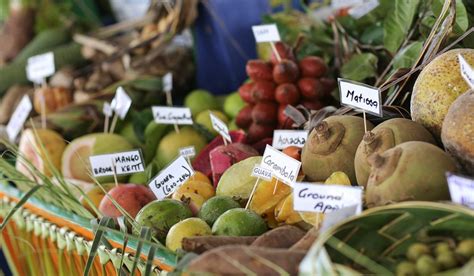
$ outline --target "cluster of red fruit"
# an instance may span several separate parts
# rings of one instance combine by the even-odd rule
[[[298,61],[292,48],[278,41],[275,46],[280,58],[279,60],[273,52],[270,63],[262,60],[249,60],[246,66],[246,71],[251,80],[243,84],[239,89],[240,96],[247,104],[239,113],[236,118],[236,123],[239,127],[247,130],[249,140],[255,142],[273,135],[273,129],[286,129],[291,127],[292,121],[283,112],[288,105],[296,106],[300,104],[311,110],[317,110],[327,105],[331,98],[330,94],[335,86],[335,80],[325,77],[328,69],[321,57],[311,56],[305,57]]]

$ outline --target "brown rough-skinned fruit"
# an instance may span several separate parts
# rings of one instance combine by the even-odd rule
[[[275,98],[275,85],[273,82],[269,81],[257,81],[252,88],[251,93],[252,101],[255,102],[273,101]]]
[[[443,144],[448,152],[454,157],[458,164],[459,168],[469,175],[474,176],[474,91],[471,90],[465,93],[456,99],[451,106],[445,118],[442,129],[441,136]]]
[[[244,102],[249,103],[251,104],[256,102],[254,100],[252,97],[252,92],[254,85],[254,83],[252,82],[248,82],[241,85],[238,91],[240,96]]]
[[[298,81],[298,87],[300,91],[303,98],[312,100],[317,99],[318,99],[324,96],[324,90],[320,81],[316,79],[312,78],[303,78],[299,80]]]
[[[255,105],[252,110],[251,117],[252,115],[252,120],[258,124],[271,124],[277,122],[278,116],[278,104],[273,102],[260,102]]]
[[[246,105],[240,110],[236,117],[236,123],[238,127],[245,129],[250,126],[251,122],[252,124],[252,119],[251,114],[253,107],[252,105]]]
[[[283,83],[285,84],[280,84],[276,89],[275,94],[275,98],[278,103],[283,104],[289,104],[294,105],[298,103],[300,99],[300,94],[297,87],[294,84],[290,83]]]
[[[297,65],[294,61],[286,59],[282,59],[280,63],[276,64],[273,69],[273,80],[278,84],[288,83],[292,83],[299,79],[299,69]]]
[[[429,143],[417,141],[413,141],[400,144],[380,154],[375,153],[369,159],[371,166],[371,173],[369,177],[366,189],[366,202],[369,207],[384,205],[396,202],[414,200],[431,201],[446,200],[450,199],[448,186],[445,175],[446,172],[456,172],[456,166],[454,160],[445,152],[439,148]]]
[[[332,116],[325,119],[312,130],[303,149],[301,158],[303,170],[310,181],[325,181],[334,171],[342,171],[349,177],[352,183],[356,183],[356,179],[354,165],[354,159],[357,147],[364,135],[364,122],[362,118],[354,116]],[[373,127],[371,123],[367,121],[367,127],[370,131]]]
[[[273,80],[272,73],[272,67],[271,63],[268,63],[262,60],[249,60],[246,65],[246,72],[247,74],[252,80],[257,81],[263,80],[266,81],[271,81]]]
[[[250,126],[248,130],[248,134],[247,139],[249,143],[254,143],[265,138],[272,137],[274,129],[274,127],[270,125],[264,124],[266,125],[261,125],[254,122]]]
[[[432,144],[436,144],[435,140],[428,130],[427,130],[421,125],[408,119],[399,118],[395,118],[386,121],[376,126],[373,130],[366,133],[365,134],[362,141],[358,146],[354,162],[357,181],[358,184],[365,187],[370,173],[370,165],[368,161],[369,156],[375,153],[381,153],[401,143],[411,141],[424,141]]]
[[[276,42],[275,45],[275,47],[281,59],[286,59],[294,61],[296,60],[294,53],[292,48],[286,44],[282,42]],[[274,66],[275,65],[279,63],[277,58],[274,52],[272,52],[271,58],[271,62]]]
[[[298,66],[299,64],[300,71],[302,76],[305,77],[313,78],[317,78],[321,77],[325,75],[327,71],[327,67],[323,60],[319,57],[315,56],[307,56],[300,60]]]
[[[461,54],[469,64],[474,64],[474,49],[453,49],[437,57],[432,61],[422,70],[415,83],[411,99],[411,115],[414,121],[420,123],[424,126],[434,135],[436,139],[440,138],[443,121],[447,113],[449,108],[456,98],[469,89],[468,85],[462,77],[460,73],[460,68],[458,60],[458,54]]]

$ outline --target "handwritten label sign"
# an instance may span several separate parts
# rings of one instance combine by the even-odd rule
[[[41,83],[46,78],[54,74],[55,73],[54,54],[51,52],[43,54],[34,56],[29,58],[27,62],[27,66],[26,71],[28,80],[37,83]]]
[[[472,89],[474,89],[474,71],[472,68],[462,56],[463,55],[458,54],[458,58],[460,66],[460,69],[461,75],[471,88]]]
[[[191,158],[195,156],[196,155],[195,148],[194,146],[187,146],[189,147],[184,147],[179,149],[179,154],[184,157],[187,158]]]
[[[24,95],[22,99],[19,103],[16,109],[12,115],[10,120],[6,127],[6,130],[9,140],[13,142],[16,138],[21,130],[32,109],[32,104],[30,99],[28,95]]]
[[[351,205],[353,206],[348,206],[332,212],[331,213],[330,215],[325,216],[321,227],[320,233],[322,233],[327,230],[331,227],[346,219],[356,215],[360,213],[360,210],[357,205]]]
[[[447,179],[450,193],[452,202],[467,206],[472,209],[474,209],[474,179],[472,179],[456,175],[451,173],[447,173]]]
[[[93,175],[94,177],[109,176],[114,174],[114,165],[115,167],[115,172],[117,175],[132,174],[138,172],[143,172],[145,168],[140,150],[134,150],[132,151],[122,152],[110,154],[96,155],[89,157]]]
[[[255,177],[262,179],[266,181],[271,181],[272,179],[272,171],[262,167],[257,164],[258,165],[255,165],[252,171],[252,176]]]
[[[231,143],[232,143],[232,141],[227,125],[221,120],[217,117],[211,112],[210,115],[211,122],[214,129],[225,139]]]
[[[173,77],[171,72],[168,73],[164,75],[162,80],[163,82],[163,90],[168,93],[172,91],[173,85]]]
[[[275,130],[274,132],[272,146],[277,149],[283,149],[289,146],[294,146],[303,147],[306,142],[308,135],[308,131],[304,130]]]
[[[348,13],[353,17],[353,18],[358,19],[362,17],[367,14],[373,10],[379,5],[379,1],[377,0],[363,0],[361,4],[356,5],[350,9]]]
[[[194,175],[194,171],[190,165],[183,156],[180,156],[159,173],[149,184],[149,186],[155,195],[159,199],[163,199],[171,194],[187,180]]]
[[[267,145],[260,166],[271,171],[273,176],[291,187],[295,183],[301,166],[301,162],[283,153],[269,145]]]
[[[294,210],[299,211],[306,211],[322,213],[328,213],[353,205],[357,205],[358,211],[359,213],[362,209],[362,189],[359,187],[355,187],[339,185],[329,185],[309,183],[296,183],[293,187]]]
[[[153,106],[152,109],[154,117],[154,121],[159,124],[165,124],[188,125],[192,125],[193,121],[191,111],[188,107],[177,107],[157,106]]]
[[[132,102],[131,98],[128,95],[124,89],[121,86],[117,88],[115,96],[112,101],[111,104],[112,109],[113,109],[118,116],[123,120],[126,116],[131,106]]]
[[[268,25],[263,25],[253,26],[252,29],[255,39],[257,43],[266,42],[274,42],[279,41],[281,40],[278,29],[276,25],[277,24],[266,24]]]
[[[338,78],[339,87],[341,103],[352,107],[361,109],[367,112],[378,116],[382,116],[382,106],[380,90],[377,88],[373,87],[360,83],[349,80]]]

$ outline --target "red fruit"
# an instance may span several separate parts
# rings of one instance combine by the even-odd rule
[[[305,77],[313,78],[317,78],[321,77],[325,75],[327,71],[327,67],[323,60],[319,57],[313,56],[307,56],[299,61],[299,68],[302,76]]]
[[[278,52],[281,59],[281,60],[286,59],[294,61],[296,60],[294,53],[292,48],[286,44],[282,42],[276,42],[275,45],[276,51]],[[272,51],[271,59],[271,63],[274,65],[278,64],[279,63],[277,58],[274,52]]]
[[[289,83],[284,83],[286,84],[281,84],[276,88],[275,95],[276,101],[280,103],[281,104],[289,104],[294,105],[298,103],[300,99],[300,93],[297,87],[293,84]]]
[[[108,192],[109,196],[113,198],[130,216],[134,218],[141,209],[143,207],[148,203],[156,199],[155,195],[153,193],[147,186],[134,184],[122,184],[124,185],[119,185],[113,188]],[[115,206],[109,198],[108,196],[104,196],[100,203],[99,208],[103,215],[109,217],[116,218],[123,215]]]
[[[318,101],[305,100],[307,101],[303,101],[302,104],[303,106],[311,110],[318,110],[324,107],[325,106],[322,102]]]
[[[303,78],[298,81],[298,87],[303,97],[303,98],[312,100],[314,99],[318,99],[324,96],[324,90],[320,81],[316,79],[312,78]]]
[[[279,106],[278,113],[278,125],[280,129],[291,129],[294,122],[284,113],[285,110],[288,105],[284,104],[283,104]]]
[[[275,85],[273,82],[269,81],[256,81],[251,91],[251,93],[252,101],[255,102],[274,101],[275,97]]]
[[[293,61],[286,59],[284,59],[279,63],[274,66],[273,71],[273,78],[275,82],[279,84],[288,83],[292,83],[296,81],[299,77],[299,70],[297,64]]]
[[[249,82],[241,85],[239,89],[239,94],[243,101],[247,102],[248,103],[254,103],[254,101],[252,97],[252,90],[254,86],[254,84],[253,82]]]
[[[252,122],[252,118],[251,114],[253,107],[252,105],[246,105],[246,106],[242,108],[239,112],[236,117],[236,123],[238,127],[245,129],[249,127]]]
[[[330,95],[332,91],[336,88],[337,84],[336,80],[329,78],[320,78],[320,82],[321,82],[323,89],[325,97],[326,96]]]
[[[252,110],[251,114],[253,122],[260,124],[272,124],[277,122],[278,106],[276,103],[272,102],[260,102],[255,105]]]
[[[248,140],[250,143],[254,143],[266,138],[272,137],[273,135],[274,128],[271,126],[265,124],[265,125],[258,124],[254,122],[249,128],[248,131]]]
[[[273,80],[272,73],[272,68],[271,64],[261,60],[250,60],[247,62],[246,69],[247,74],[252,80],[257,81],[262,80],[271,81]]]

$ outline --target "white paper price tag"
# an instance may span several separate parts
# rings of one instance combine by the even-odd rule
[[[377,88],[369,86],[364,84],[340,78],[338,78],[339,87],[341,103],[352,107],[361,109],[367,112],[378,116],[382,116],[382,107],[380,90]]]
[[[104,102],[103,107],[103,112],[106,117],[111,117],[113,115],[113,111],[111,106],[108,102]]]
[[[227,125],[221,120],[217,117],[211,112],[210,115],[211,122],[214,129],[225,139],[231,143],[232,143],[232,141]]]
[[[143,172],[145,168],[140,150],[134,150],[132,151],[122,152],[110,154],[97,155],[91,156],[89,158],[93,175],[94,177],[109,176],[114,174],[114,165],[115,167],[115,173],[118,175],[132,174],[138,172]]]
[[[295,183],[301,166],[301,162],[283,153],[269,145],[267,145],[260,166],[271,171],[273,176],[291,187]]]
[[[194,146],[187,146],[189,147],[184,147],[179,149],[179,154],[184,157],[187,158],[191,158],[195,156],[196,155],[195,148]]]
[[[364,0],[359,4],[353,7],[349,10],[349,13],[353,18],[358,19],[362,17],[367,14],[373,10],[379,5],[379,1],[377,0]]]
[[[277,24],[266,24],[268,25],[263,25],[253,26],[252,29],[255,39],[257,43],[266,42],[276,42],[281,40],[278,29],[276,25]]]
[[[154,193],[158,199],[163,199],[172,193],[192,176],[193,176],[195,172],[190,165],[183,156],[180,156],[176,159],[158,174],[149,184],[149,186]]]
[[[192,125],[193,121],[191,111],[188,107],[177,107],[157,106],[153,106],[152,109],[155,122],[159,124],[165,124],[188,125]]]
[[[294,146],[303,147],[306,142],[308,135],[308,131],[304,130],[275,130],[274,132],[272,146],[277,149],[283,149],[289,146]]]
[[[54,74],[55,73],[54,54],[51,52],[31,57],[28,59],[26,71],[28,80],[37,83],[42,83],[44,79]]]
[[[331,227],[346,219],[356,215],[360,213],[360,210],[357,205],[351,205],[353,206],[348,206],[332,212],[329,214],[325,216],[321,227],[320,233],[322,233],[329,229]]]
[[[321,213],[328,213],[353,205],[357,205],[358,211],[359,213],[362,209],[362,195],[363,191],[360,187],[356,187],[339,185],[331,185],[308,183],[296,183],[293,186],[293,190],[294,210],[299,211],[307,211]]]
[[[163,82],[163,90],[168,93],[172,91],[173,87],[173,77],[171,72],[168,73],[164,75],[162,80]]]
[[[128,95],[123,88],[121,86],[117,88],[115,96],[111,103],[112,108],[119,117],[123,120],[126,116],[131,106],[132,102],[131,98]]]
[[[332,0],[331,3],[331,7],[334,9],[344,8],[347,7],[351,7],[353,6],[362,4],[365,1],[363,0]]]
[[[460,69],[461,75],[471,88],[472,89],[474,89],[474,71],[472,68],[462,56],[463,55],[458,54],[458,58],[460,66]]]
[[[447,172],[447,180],[451,197],[451,201],[458,204],[464,205],[474,210],[474,179],[471,179],[453,174]]]
[[[32,104],[30,99],[28,95],[24,95],[13,114],[12,113],[11,118],[6,127],[6,131],[9,139],[12,143],[16,139],[22,128],[32,109]]]
[[[261,166],[257,164],[258,165],[255,165],[252,171],[252,176],[255,177],[262,179],[266,181],[271,181],[272,179],[272,171],[262,167]]]

